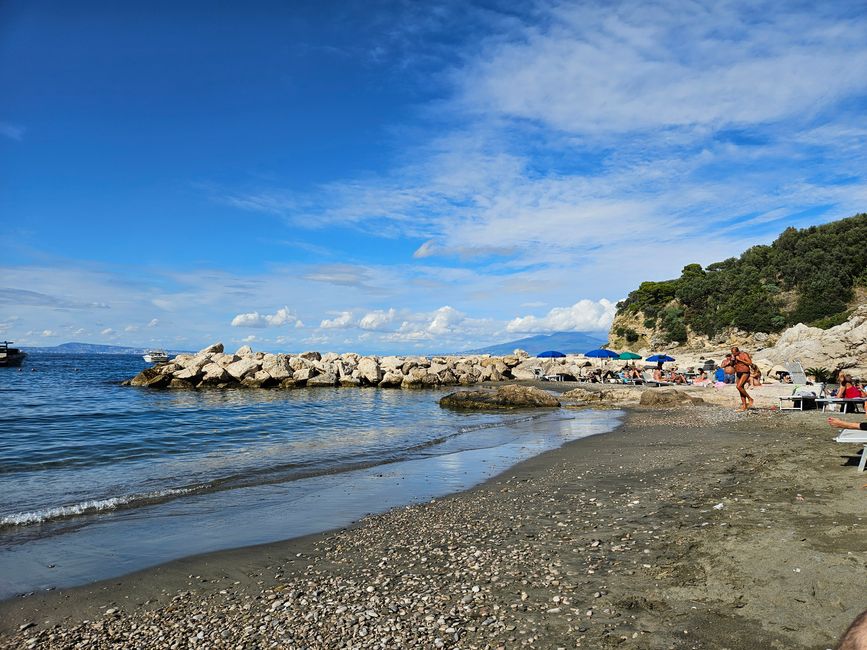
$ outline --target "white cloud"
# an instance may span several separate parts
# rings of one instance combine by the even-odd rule
[[[114,329],[113,329],[109,327],[102,330],[101,330],[100,334],[105,336],[112,335],[115,333]]]
[[[460,78],[462,100],[469,109],[485,113],[539,121],[558,130],[583,133],[691,126],[718,128],[730,124],[758,123],[812,113],[846,95],[867,89],[867,50],[863,45],[864,18],[844,22],[848,17],[784,6],[769,9],[759,21],[747,2],[700,4],[665,0],[657,3],[625,2],[557,6],[542,24],[522,30],[520,38],[494,41]]]
[[[433,319],[428,326],[428,331],[435,335],[441,335],[453,331],[459,325],[466,320],[466,315],[449,306],[445,306],[440,308],[436,311]]]
[[[42,331],[41,336],[44,337],[53,337],[57,335],[54,331],[46,329]]]
[[[353,319],[352,313],[348,311],[343,311],[334,318],[332,319],[325,319],[321,321],[320,326],[321,329],[342,329],[354,327],[356,324]]]
[[[609,328],[616,312],[616,304],[606,299],[602,299],[597,302],[582,299],[570,307],[561,307],[553,308],[544,317],[537,317],[530,315],[516,318],[509,322],[506,327],[507,331],[522,333],[566,331],[603,331]]]
[[[394,322],[396,315],[395,309],[391,308],[386,311],[378,310],[366,313],[359,321],[359,327],[364,330],[372,330],[377,331],[386,329]]]
[[[256,336],[251,334],[241,339],[241,341],[245,343],[249,343],[257,341],[259,339]]]
[[[134,332],[138,331],[139,327],[136,325],[131,324],[124,327],[124,332]]]
[[[5,122],[0,122],[0,135],[19,142],[23,137],[26,131],[26,128],[22,126]]]
[[[147,327],[151,328],[155,327],[160,323],[159,319],[155,318],[153,318],[148,322]]]
[[[260,328],[271,327],[276,327],[284,325],[293,325],[297,327],[303,327],[303,324],[299,325],[300,321],[287,307],[279,308],[274,314],[261,314],[257,311],[239,314],[234,317],[231,322],[231,326],[236,327]]]

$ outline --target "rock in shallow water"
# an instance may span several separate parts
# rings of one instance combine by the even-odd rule
[[[529,386],[508,385],[493,391],[484,390],[476,391],[463,391],[450,394],[442,398],[439,403],[441,407],[460,409],[489,409],[522,408],[559,407],[561,402],[551,394],[541,389]]]

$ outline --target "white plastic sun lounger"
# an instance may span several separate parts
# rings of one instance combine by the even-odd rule
[[[677,385],[673,382],[664,381],[660,381],[653,379],[652,373],[646,370],[643,374],[644,383],[648,385],[658,386],[674,386]]]
[[[807,385],[807,378],[801,363],[797,361],[783,364],[790,376],[793,384]]]
[[[848,429],[841,429],[838,436],[834,440],[839,443],[858,444],[863,445],[861,453],[861,457],[858,470],[864,472],[867,465],[867,431]]]

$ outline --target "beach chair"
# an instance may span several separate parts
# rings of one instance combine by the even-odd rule
[[[621,383],[628,385],[641,385],[645,383],[644,379],[628,378],[623,372],[619,372],[618,376],[620,379]]]
[[[542,368],[534,368],[533,370],[535,378],[539,380],[546,381],[557,381],[555,382],[563,381],[564,378],[562,374],[543,374]]]
[[[822,404],[823,413],[830,404],[837,404],[841,405],[841,413],[854,413],[859,412],[857,407],[860,405],[863,406],[867,401],[864,397],[858,398],[847,398],[825,397],[816,400],[817,404]],[[849,409],[850,405],[853,409]]]
[[[652,372],[648,371],[644,371],[643,375],[645,384],[659,387],[660,386],[673,386],[676,384],[674,382],[660,381],[653,379]]]
[[[797,410],[804,411],[806,403],[813,403],[817,408],[821,401],[821,392],[817,392],[814,386],[793,386],[792,396],[781,396],[778,398],[780,403],[779,408],[781,411],[786,410]],[[785,402],[791,402],[791,406],[785,406]]]
[[[801,363],[796,361],[796,362],[785,363],[783,365],[789,373],[793,384],[806,385],[808,384],[807,378]]]
[[[860,462],[858,466],[858,471],[863,472],[867,463],[867,431],[863,431],[850,429],[841,429],[838,436],[834,440],[839,443],[858,444],[864,445],[862,446]]]

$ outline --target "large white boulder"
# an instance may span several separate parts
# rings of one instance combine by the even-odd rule
[[[273,378],[277,380],[285,379],[293,376],[293,370],[290,366],[288,357],[283,354],[269,354],[264,357],[262,361],[262,369],[267,372]]]
[[[247,357],[248,358],[243,358],[227,366],[226,371],[237,380],[241,380],[248,375],[254,373],[260,369],[259,362],[254,359]]]
[[[359,377],[368,383],[377,386],[383,377],[383,374],[379,364],[373,357],[363,357],[358,362],[357,371]]]
[[[798,324],[784,331],[775,345],[756,354],[757,359],[773,365],[799,360],[804,368],[815,367],[823,367],[832,370],[848,368],[854,374],[863,376],[867,375],[867,305],[862,305],[856,309],[847,321],[837,326],[824,330],[802,324]]]
[[[221,353],[224,351],[224,347],[222,343],[218,342],[207,347],[199,351],[196,355],[200,355],[216,353]]]

